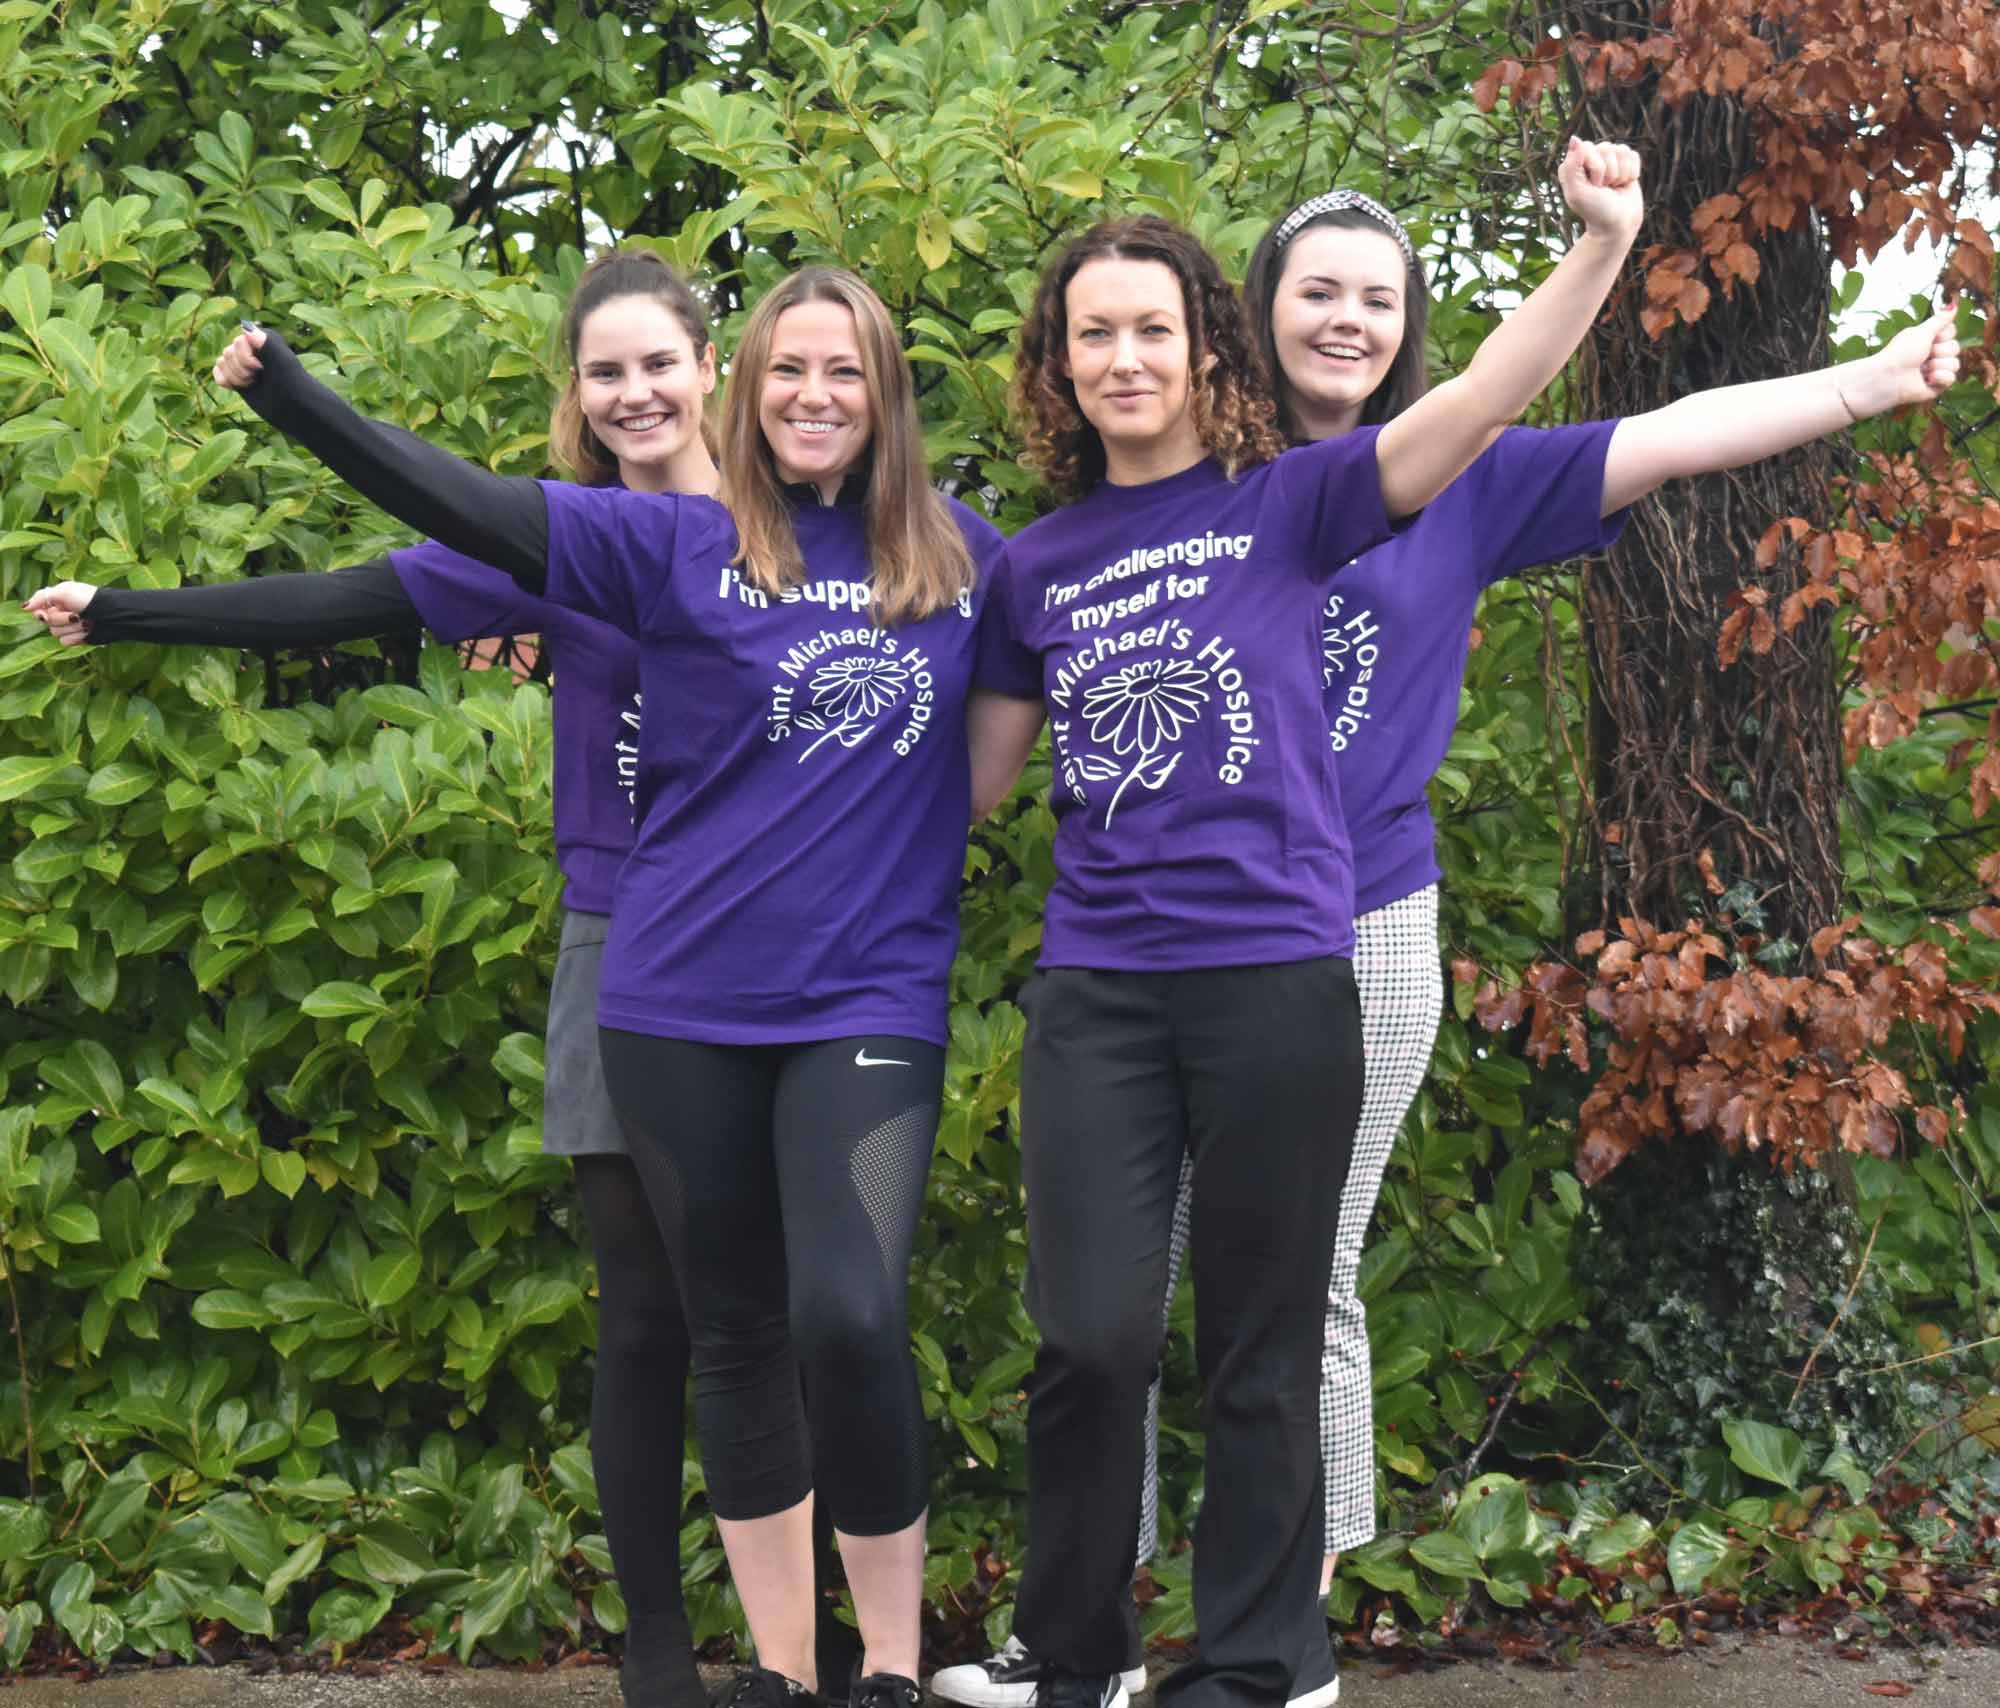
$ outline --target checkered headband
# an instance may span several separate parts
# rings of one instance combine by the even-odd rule
[[[1414,270],[1416,266],[1413,244],[1403,225],[1389,209],[1364,193],[1342,188],[1319,195],[1298,206],[1279,223],[1274,238],[1275,247],[1281,251],[1309,221],[1323,214],[1352,209],[1379,223],[1397,244],[1407,267]]]

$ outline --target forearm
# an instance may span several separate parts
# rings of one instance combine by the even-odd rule
[[[1658,410],[1625,419],[1615,430],[1605,460],[1603,514],[1610,515],[1670,480],[1741,466],[1797,447],[1895,406],[1898,396],[1884,393],[1878,371],[1867,358],[1814,372],[1712,389],[1681,398]]]
[[[447,546],[502,569],[530,592],[541,594],[546,588],[549,535],[546,500],[537,481],[495,475],[441,450],[408,431],[363,417],[308,374],[278,334],[267,332],[259,353],[263,373],[242,394],[255,411],[386,511]]]
[[[1010,795],[1033,748],[1045,719],[1042,701],[1026,700],[979,688],[970,695],[966,709],[973,823],[983,820]]]
[[[1586,232],[1563,258],[1549,278],[1484,340],[1463,373],[1432,391],[1384,427],[1377,443],[1385,503],[1391,516],[1407,515],[1422,507],[1472,462],[1557,376],[1590,329],[1630,249],[1630,236]]]
[[[121,588],[100,588],[85,611],[92,643],[139,642],[259,648],[318,646],[422,628],[418,612],[386,558],[334,573],[263,576],[221,585],[157,590]]]

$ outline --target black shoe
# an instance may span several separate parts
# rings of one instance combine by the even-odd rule
[[[1035,1708],[1128,1708],[1129,1696],[1118,1672],[1102,1675],[1076,1673],[1053,1663],[1044,1662],[1036,1688]]]
[[[691,1637],[683,1615],[677,1610],[669,1614],[633,1619],[626,1633],[619,1677],[624,1708],[708,1708],[709,1698],[696,1666]]]
[[[1000,1650],[983,1660],[940,1669],[930,1679],[931,1695],[964,1708],[1032,1708],[1040,1699],[1041,1681],[1049,1665],[1026,1649],[1017,1637],[1010,1637]],[[1143,1663],[1117,1676],[1128,1697],[1145,1688],[1146,1674]]]
[[[849,1708],[921,1708],[922,1692],[914,1679],[891,1673],[860,1675],[857,1671],[849,1688],[848,1701]]]
[[[789,1677],[767,1669],[753,1667],[742,1670],[716,1701],[716,1708],[825,1708],[824,1698]]]

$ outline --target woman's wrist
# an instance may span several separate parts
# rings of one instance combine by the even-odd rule
[[[1573,249],[1597,254],[1608,262],[1621,265],[1637,236],[1637,225],[1628,228],[1593,225],[1587,222]]]

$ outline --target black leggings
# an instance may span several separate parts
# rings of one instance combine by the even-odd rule
[[[745,1520],[784,1511],[815,1490],[838,1529],[853,1535],[891,1534],[917,1520],[928,1500],[924,1426],[907,1332],[908,1272],[939,1111],[945,1052],[915,1039],[880,1035],[784,1045],[715,1045],[600,1029],[607,1088],[633,1145],[635,1162],[680,1279],[691,1333],[697,1429],[711,1502],[719,1517]],[[801,1381],[813,1397],[809,1429],[801,1397]]]
[[[592,1397],[591,1448],[603,1522],[633,1636],[663,1629],[664,1640],[686,1647],[679,1550],[689,1342],[673,1268],[633,1162],[625,1156],[593,1154],[574,1157],[575,1175],[591,1236],[599,1285],[598,1339]]]
[[[1318,1413],[1324,1291],[1362,1090],[1360,1016],[1350,964],[1331,958],[1292,964],[1156,973],[1049,970],[1020,999],[1029,1016],[1021,1079],[1023,1176],[1028,1195],[1029,1305],[1042,1332],[1028,1414],[1029,1546],[1014,1628],[1031,1653],[1081,1673],[1105,1674],[1136,1664],[1131,1538],[1140,1510],[1146,1396],[1160,1348],[1160,1306],[1182,1157],[1191,1157],[1196,1349],[1204,1389],[1205,1491],[1194,1543],[1194,1597],[1201,1649],[1159,1692],[1179,1708],[1281,1708],[1321,1613],[1316,1610],[1322,1527]]]

